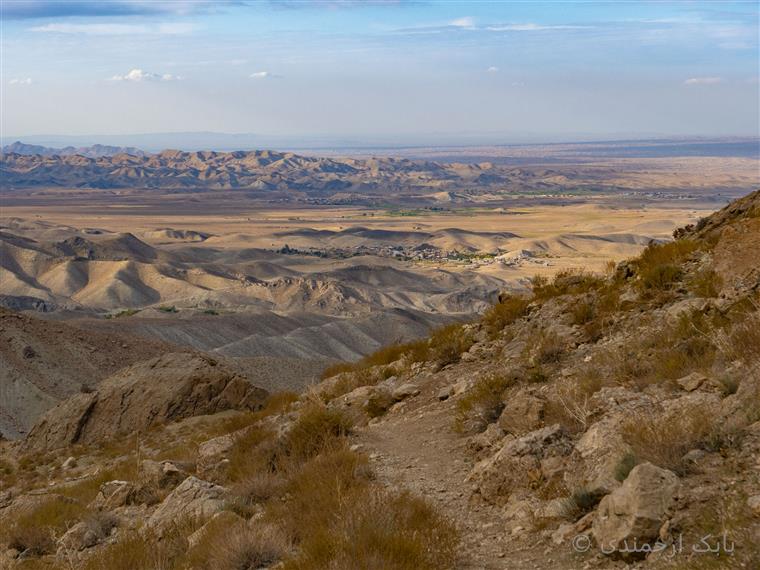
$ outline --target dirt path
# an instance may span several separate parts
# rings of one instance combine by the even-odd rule
[[[459,526],[462,539],[459,568],[470,570],[576,569],[583,568],[584,562],[577,559],[554,560],[546,551],[549,545],[539,539],[512,538],[501,509],[490,505],[477,504],[470,500],[471,488],[465,480],[471,468],[465,456],[464,448],[466,440],[452,431],[453,405],[435,402],[401,413],[391,413],[379,422],[358,431],[356,441],[370,457],[380,480],[389,486],[408,490],[431,501],[445,514]]]

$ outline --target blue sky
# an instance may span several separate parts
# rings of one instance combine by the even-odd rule
[[[80,2],[2,0],[2,114],[4,135],[57,134],[107,134],[182,131],[250,132],[293,137],[324,136],[426,142],[441,136],[484,141],[558,140],[663,135],[756,135],[758,131],[758,4],[754,2],[582,2],[268,1],[260,2],[122,1]]]

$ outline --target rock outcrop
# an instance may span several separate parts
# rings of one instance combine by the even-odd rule
[[[610,554],[618,553],[634,548],[634,541],[641,544],[656,540],[671,508],[680,485],[678,477],[672,472],[644,462],[634,468],[621,486],[603,499],[599,505],[593,522],[592,533],[602,552]]]
[[[78,394],[52,409],[35,424],[22,445],[28,450],[50,450],[78,443],[89,444],[104,441],[117,436],[148,429],[156,425],[175,421],[192,416],[211,414],[229,409],[259,409],[268,393],[252,385],[243,377],[208,357],[196,354],[172,353],[129,367],[104,380],[97,390],[88,394]]]
[[[183,521],[208,517],[222,510],[224,503],[225,488],[203,480],[190,476],[175,489],[166,498],[146,522],[146,527],[153,530],[160,535],[171,527]]]

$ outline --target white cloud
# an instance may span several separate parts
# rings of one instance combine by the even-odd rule
[[[277,77],[277,76],[268,71],[259,71],[257,72],[251,73],[249,77],[255,79],[266,79],[273,78]]]
[[[486,69],[486,71],[489,73],[494,73],[498,72],[499,68],[495,66],[491,66]]]
[[[504,31],[538,31],[561,30],[574,30],[591,28],[588,26],[562,25],[544,25],[532,23],[520,23],[518,24],[510,24],[490,26],[486,28],[489,31],[499,32]]]
[[[182,79],[181,77],[169,74],[160,74],[150,73],[138,68],[130,70],[126,75],[115,75],[110,78],[110,81],[118,81],[116,82],[125,81],[133,82],[156,81],[173,81]]]
[[[467,16],[469,17],[464,17],[453,20],[449,22],[449,26],[464,28],[475,28],[475,22],[474,18]]]
[[[32,79],[28,77],[26,78],[14,78],[9,81],[9,84],[14,85],[28,85],[32,84]]]
[[[151,25],[106,23],[98,24],[85,24],[55,23],[29,28],[29,31],[43,33],[98,35],[174,35],[191,33],[199,28],[195,24],[176,22],[167,22]]]
[[[684,80],[684,85],[712,85],[722,83],[723,79],[720,77],[695,77]]]

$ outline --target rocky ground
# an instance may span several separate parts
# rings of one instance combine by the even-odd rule
[[[78,395],[47,412],[25,439],[0,448],[3,565],[10,568],[212,568],[216,569],[415,568],[519,569],[634,568],[760,568],[760,315],[759,280],[760,192],[753,193],[693,227],[679,231],[675,242],[649,246],[640,257],[610,267],[606,276],[564,271],[551,280],[535,279],[530,297],[505,296],[475,324],[445,326],[423,341],[388,347],[353,364],[332,367],[309,393],[266,395],[225,364],[198,353],[161,356],[114,374],[91,393]]]

